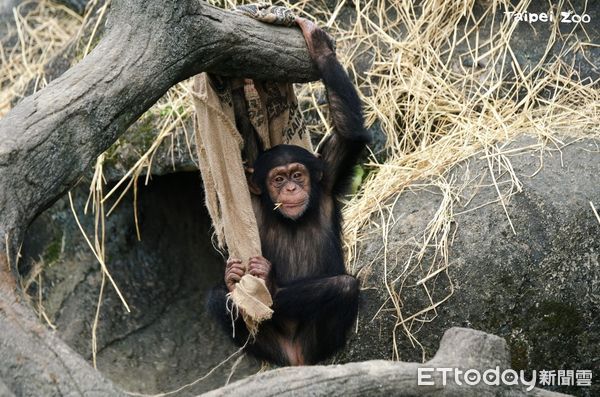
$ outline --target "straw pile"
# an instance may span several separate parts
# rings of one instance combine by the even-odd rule
[[[12,107],[13,102],[20,100],[32,81],[34,91],[43,88],[47,83],[44,72],[44,67],[56,53],[60,50],[76,35],[81,24],[81,17],[65,7],[56,5],[46,1],[25,1],[13,10],[13,20],[6,33],[0,40],[0,117],[4,116]]]
[[[512,170],[509,157],[502,144],[522,134],[531,134],[539,138],[538,144],[514,150],[542,151],[547,144],[560,148],[565,137],[600,136],[600,92],[589,82],[581,81],[573,65],[565,63],[568,54],[583,50],[594,44],[575,40],[544,63],[521,69],[509,42],[518,22],[503,17],[484,28],[483,21],[502,14],[504,10],[524,11],[529,2],[523,0],[513,7],[508,0],[492,0],[477,2],[483,12],[473,13],[474,0],[423,0],[418,7],[411,2],[372,0],[364,2],[341,0],[331,9],[325,1],[301,0],[287,5],[301,16],[313,17],[336,36],[338,54],[362,93],[368,126],[378,126],[386,137],[385,156],[373,156],[365,167],[367,174],[358,193],[346,204],[344,232],[349,269],[355,272],[358,268],[360,242],[370,233],[380,233],[385,249],[389,230],[394,221],[391,209],[398,196],[413,186],[435,186],[445,193],[442,204],[415,247],[414,255],[389,264],[406,270],[393,282],[387,280],[389,259],[384,248],[380,261],[371,264],[385,279],[381,288],[389,294],[390,307],[397,322],[395,330],[402,330],[412,339],[410,322],[425,316],[450,296],[434,301],[416,313],[404,313],[399,298],[403,282],[418,265],[427,275],[419,285],[427,291],[426,281],[440,274],[447,274],[450,226],[461,187],[446,177],[452,167],[474,156],[487,159],[490,169],[510,175],[511,182],[497,193],[501,206],[522,187]],[[19,19],[19,43],[10,48],[2,47],[0,116],[8,110],[10,101],[19,96],[28,81],[35,77],[44,86],[42,67],[49,56],[74,35],[82,22],[76,15],[45,1],[39,1],[36,12],[29,13],[26,20]],[[153,155],[162,142],[173,141],[178,134],[186,134],[185,125],[192,113],[188,81],[175,87],[144,116],[156,118],[159,133],[110,196],[123,187],[135,186],[135,178],[151,168]],[[299,87],[299,98],[312,131],[319,134],[331,132],[321,83],[313,83]],[[101,203],[106,197],[101,195],[102,157],[94,178],[95,203]],[[544,26],[551,29],[547,53],[561,35],[556,22]],[[424,252],[434,247],[436,260],[424,263]],[[219,6],[232,7],[237,1],[211,1]],[[372,65],[366,73],[361,73],[360,66],[365,60]]]

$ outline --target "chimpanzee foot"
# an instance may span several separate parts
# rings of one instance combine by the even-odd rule
[[[286,337],[280,335],[279,342],[282,353],[286,356],[288,361],[291,366],[297,366],[304,365],[304,360],[300,343]]]

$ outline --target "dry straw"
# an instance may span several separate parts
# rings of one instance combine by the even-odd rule
[[[337,53],[361,91],[368,126],[378,124],[386,138],[386,161],[380,164],[373,156],[366,166],[370,171],[357,194],[345,206],[344,240],[349,269],[355,273],[360,267],[364,285],[373,285],[371,274],[380,274],[383,283],[375,286],[390,297],[373,318],[390,315],[395,320],[394,344],[404,337],[419,347],[417,333],[423,324],[436,318],[437,310],[452,294],[450,247],[453,233],[452,222],[466,204],[457,202],[468,183],[450,178],[448,170],[470,158],[485,158],[498,196],[494,203],[503,207],[510,222],[506,203],[523,188],[511,165],[509,156],[528,151],[543,153],[546,147],[564,147],[563,138],[600,137],[600,95],[596,84],[581,81],[573,64],[566,63],[567,54],[582,51],[595,44],[580,40],[569,40],[559,31],[557,22],[544,26],[551,29],[546,53],[558,42],[567,42],[556,56],[525,69],[520,67],[510,42],[518,23],[507,18],[495,18],[492,26],[483,27],[483,22],[507,10],[526,11],[529,1],[522,1],[512,6],[508,0],[478,1],[484,13],[473,14],[474,0],[425,0],[421,2],[373,0],[364,1],[344,0],[329,9],[325,1],[301,0],[287,5],[299,15],[316,19],[320,25],[328,27],[337,39]],[[19,97],[31,79],[40,87],[45,84],[42,68],[54,53],[76,35],[83,22],[66,8],[40,0],[35,11],[22,18],[17,9],[18,45],[0,47],[1,67],[0,115],[6,113],[12,100]],[[98,161],[92,189],[95,211],[101,211],[107,196],[123,197],[128,188],[136,186],[138,177],[145,173],[147,183],[156,149],[182,137],[189,143],[186,126],[193,111],[188,82],[183,82],[170,90],[148,113],[158,120],[156,140],[114,189],[102,195],[102,157]],[[390,245],[390,232],[397,221],[392,207],[407,189],[435,189],[443,195],[440,206],[422,234],[407,241],[414,249],[409,258],[398,258]],[[311,132],[322,135],[331,132],[322,84],[312,83],[297,88]],[[403,290],[416,274],[420,279],[409,288],[420,288],[430,303],[410,313],[405,310],[402,302]],[[380,254],[368,264],[361,263],[359,255],[362,241],[374,236],[383,242]],[[523,134],[539,137],[537,143],[528,147],[505,149],[503,144]],[[359,74],[356,64],[365,59],[373,64],[366,74]],[[442,277],[448,286],[443,294],[432,290]],[[211,1],[219,6],[232,7],[236,1]],[[396,345],[391,357],[400,359]],[[573,28],[585,32],[585,24]],[[559,0],[554,7],[564,6]],[[103,253],[101,246],[93,250]]]
[[[14,20],[9,29],[0,40],[0,117],[4,116],[11,108],[11,103],[21,98],[32,81],[34,90],[38,90],[47,84],[44,73],[44,67],[52,57],[76,36],[81,22],[81,17],[64,6],[59,6],[48,1],[23,1],[12,12]]]

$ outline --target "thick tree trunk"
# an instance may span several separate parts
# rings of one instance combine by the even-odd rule
[[[160,98],[172,85],[201,71],[213,71],[221,74],[297,82],[313,80],[318,77],[310,61],[302,35],[298,29],[272,26],[210,6],[197,0],[114,0],[105,35],[94,50],[79,63],[42,90],[25,99],[0,121],[0,395],[7,389],[17,395],[119,395],[118,391],[106,380],[51,332],[41,325],[16,291],[14,277],[19,248],[26,228],[37,215],[55,201],[78,180],[94,159],[111,145],[137,118]]]
[[[50,332],[33,316],[30,308],[14,294],[14,290],[8,288],[3,279],[0,288],[0,396],[10,396],[9,392],[17,396],[62,396],[79,395],[116,396],[125,395],[108,380],[95,370],[80,356],[69,348],[54,332]]]

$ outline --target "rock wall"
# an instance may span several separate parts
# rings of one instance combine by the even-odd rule
[[[447,177],[467,184],[453,205],[448,248],[449,267],[426,282],[429,294],[418,282],[443,266],[440,251],[428,246],[421,262],[417,262],[417,253],[428,224],[442,206],[444,195],[439,189],[429,187],[412,189],[401,196],[392,210],[396,223],[390,228],[387,246],[387,279],[391,289],[399,293],[402,317],[406,319],[431,305],[429,295],[436,304],[451,294],[447,301],[426,314],[417,316],[421,321],[406,321],[405,326],[423,346],[423,351],[399,326],[396,339],[401,361],[417,361],[430,357],[436,350],[444,330],[454,326],[467,326],[504,337],[510,346],[513,368],[531,370],[588,369],[600,374],[600,223],[595,217],[590,202],[600,209],[599,140],[579,140],[557,151],[550,144],[543,153],[527,150],[509,157],[514,173],[522,184],[522,191],[506,201],[506,212],[499,201],[486,159],[474,159],[453,169]],[[392,330],[397,314],[389,300],[384,284],[383,249],[379,219],[375,219],[369,236],[362,244],[359,266],[365,290],[358,331],[343,357],[344,362],[392,356]],[[511,185],[509,172],[494,170],[500,191],[505,193]],[[600,393],[597,379],[593,388],[564,388],[559,390],[592,396]],[[538,143],[534,138],[524,137],[504,148],[510,150]]]

